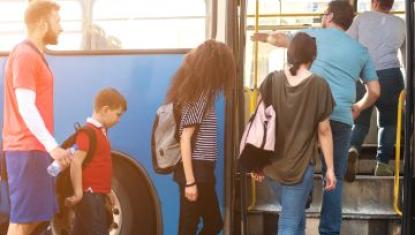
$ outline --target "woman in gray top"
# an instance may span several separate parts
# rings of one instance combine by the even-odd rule
[[[372,0],[371,5],[372,11],[364,13],[356,17],[348,32],[351,37],[357,40],[367,48],[376,68],[381,88],[381,96],[375,104],[378,111],[378,139],[377,164],[375,170],[375,175],[392,175],[394,171],[387,165],[390,158],[393,154],[394,143],[396,132],[397,110],[399,95],[404,86],[403,78],[400,68],[400,63],[398,57],[398,50],[400,49],[403,59],[405,59],[405,24],[402,19],[390,13],[395,0]],[[362,144],[370,126],[371,113],[374,107],[371,107],[362,112],[355,121],[355,125],[353,129],[346,180],[353,181],[357,170],[357,159]],[[357,98],[364,95],[365,91],[361,83],[357,83]]]

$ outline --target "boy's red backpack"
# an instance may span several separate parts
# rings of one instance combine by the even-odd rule
[[[75,132],[64,141],[61,145],[62,149],[67,149],[75,145],[77,136],[81,133],[85,133],[88,137],[89,143],[89,148],[86,156],[82,164],[82,169],[91,161],[96,149],[96,135],[94,130],[86,125],[81,127],[78,123],[75,126]],[[58,197],[60,209],[64,205],[64,201],[66,197],[72,196],[73,192],[72,182],[70,176],[70,167],[68,167],[59,174],[57,178],[57,184],[56,189]]]
[[[56,189],[57,196],[59,208],[59,212],[56,217],[60,222],[63,227],[69,228],[68,216],[70,209],[65,206],[65,199],[73,195],[73,189],[72,182],[70,176],[70,167],[68,167],[59,174],[57,178]],[[61,145],[62,149],[67,149],[75,145],[77,136],[81,133],[85,133],[88,137],[89,143],[89,148],[86,156],[83,162],[82,167],[83,168],[91,161],[96,149],[96,135],[94,130],[86,125],[81,127],[78,122],[75,126],[75,132],[66,139]]]

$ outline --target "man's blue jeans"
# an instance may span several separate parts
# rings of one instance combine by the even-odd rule
[[[289,185],[283,184],[277,182],[274,187],[274,189],[280,197],[279,199],[281,204],[282,210],[279,217],[278,226],[278,235],[305,235],[305,207],[310,193],[312,189],[313,181],[314,166],[310,165],[307,168],[304,174],[302,181],[298,183],[293,185]]]
[[[351,132],[351,126],[346,124],[334,121],[330,121],[333,137],[334,170],[337,180],[336,188],[330,192],[324,191],[321,212],[319,231],[321,235],[336,235],[340,234],[340,231],[342,219],[342,197],[344,176],[347,166],[347,159],[350,142]],[[326,172],[326,165],[323,157],[323,176]]]
[[[393,152],[396,132],[397,112],[398,101],[400,92],[402,91],[404,87],[402,74],[399,68],[393,68],[377,71],[377,73],[381,89],[381,96],[375,104],[378,112],[378,148],[376,157],[377,161],[387,164],[391,156],[393,156]],[[351,145],[355,147],[359,152],[363,142],[369,130],[370,126],[371,115],[374,107],[372,106],[361,113],[358,119],[356,119],[352,134]],[[360,99],[366,93],[364,86],[358,81],[356,88],[357,99]]]

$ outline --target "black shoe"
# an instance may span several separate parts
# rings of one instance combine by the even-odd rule
[[[359,154],[356,148],[355,147],[351,147],[349,150],[348,155],[348,161],[347,170],[345,176],[345,180],[349,182],[353,182],[355,179],[358,168],[358,158]]]

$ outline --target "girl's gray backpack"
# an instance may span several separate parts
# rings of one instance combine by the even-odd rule
[[[153,123],[152,136],[152,161],[154,172],[161,174],[168,174],[172,173],[175,167],[181,159],[179,129],[181,119],[182,105],[171,102],[163,105],[158,108],[155,119]],[[196,141],[200,126],[196,125],[191,141],[192,149]],[[204,117],[208,109],[205,107],[203,111],[203,117]]]
[[[180,144],[178,132],[178,126],[180,118],[176,117],[178,112],[174,111],[177,107],[172,103],[168,103],[159,107],[157,111],[155,119],[153,124],[152,135],[152,160],[153,168],[156,173],[163,174],[168,174],[173,172],[174,168],[181,159],[180,148]]]

